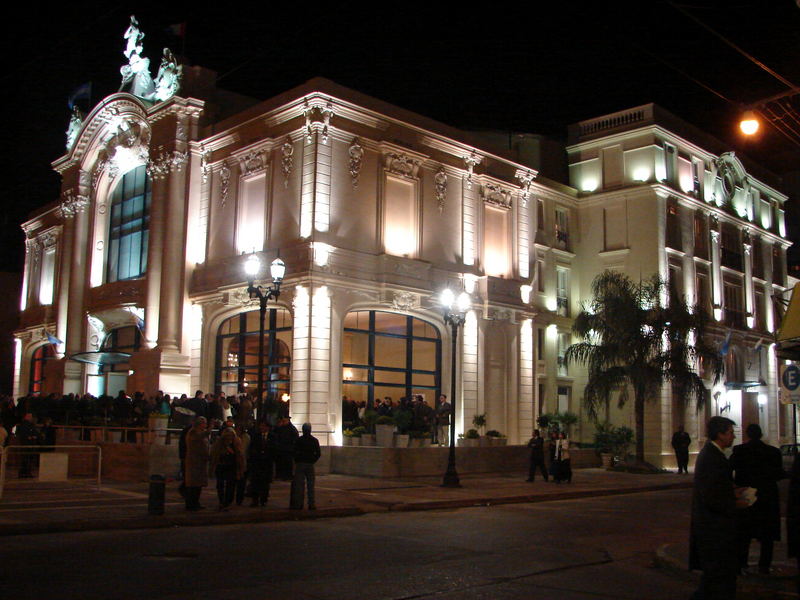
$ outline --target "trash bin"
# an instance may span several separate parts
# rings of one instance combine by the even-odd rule
[[[148,514],[153,515],[164,515],[165,495],[165,478],[161,475],[155,474],[150,476],[148,507]]]

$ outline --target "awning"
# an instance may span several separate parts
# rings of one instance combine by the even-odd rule
[[[122,352],[93,351],[95,352],[86,352],[76,353],[68,358],[75,361],[92,364],[98,364],[111,365],[125,363],[129,361],[131,354]]]
[[[746,390],[750,388],[768,386],[764,380],[754,380],[752,381],[734,381],[725,383],[725,388],[728,390]]]
[[[778,344],[776,353],[779,358],[791,360],[800,360],[800,294],[797,293],[797,285],[792,290],[791,300],[778,330],[777,339]]]

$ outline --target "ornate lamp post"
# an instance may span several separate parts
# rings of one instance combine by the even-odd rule
[[[258,298],[260,303],[259,326],[257,402],[258,417],[261,417],[263,398],[264,337],[265,319],[267,303],[271,298],[277,300],[280,294],[280,287],[285,275],[285,263],[279,258],[274,259],[270,266],[270,272],[273,284],[265,289],[255,285],[255,280],[261,269],[261,262],[255,252],[246,259],[244,267],[248,280],[248,294],[251,299]]]
[[[456,470],[455,447],[455,422],[457,395],[456,391],[457,347],[458,330],[464,323],[471,304],[469,295],[465,292],[461,292],[456,300],[454,292],[447,287],[440,296],[440,302],[443,309],[445,322],[451,326],[451,339],[452,347],[451,356],[452,360],[451,369],[451,386],[450,391],[451,401],[449,452],[447,469],[444,475],[442,487],[460,487],[460,481]]]

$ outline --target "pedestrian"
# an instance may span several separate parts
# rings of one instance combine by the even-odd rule
[[[674,450],[679,474],[683,473],[688,474],[689,448],[691,441],[691,439],[688,433],[684,431],[684,427],[682,424],[678,426],[678,430],[673,434],[671,444]]]
[[[308,504],[308,510],[315,510],[315,472],[314,465],[322,455],[318,439],[311,435],[312,428],[310,423],[304,423],[302,427],[302,435],[297,440],[294,448],[295,472],[291,487],[291,493],[290,508],[296,510],[302,509],[304,501],[304,488],[307,484]]]
[[[291,422],[289,417],[280,419],[274,431],[275,449],[275,467],[277,480],[292,481],[293,469],[293,454],[296,441],[299,435],[297,429]]]
[[[555,459],[555,473],[554,478],[557,484],[563,481],[571,484],[572,475],[571,464],[571,460],[569,448],[569,441],[565,432],[561,431],[558,435],[555,444],[554,461]]]
[[[545,481],[549,480],[544,458],[544,439],[540,436],[540,431],[537,429],[533,431],[533,437],[528,441],[528,446],[531,450],[530,456],[529,473],[527,481],[532,483],[535,479],[535,472],[538,467]]]
[[[241,476],[237,479],[235,487],[235,501],[237,506],[242,506],[245,497],[249,466],[248,462],[250,442],[250,434],[245,430],[236,428],[232,420],[226,422],[231,424],[240,441],[241,445],[243,460],[244,464]]]
[[[744,508],[747,504],[744,499],[737,498],[737,491],[734,484],[731,464],[726,457],[725,450],[731,446],[735,437],[733,420],[715,415],[707,422],[707,442],[698,455],[695,467],[691,520],[689,566],[690,570],[702,570],[703,574],[698,588],[692,597],[696,600],[733,600],[736,595],[736,579],[738,571],[738,557],[736,519],[737,508]]]
[[[209,453],[207,422],[205,417],[197,417],[193,425],[186,434],[186,446],[184,482],[185,486],[185,498],[186,510],[193,511],[201,510],[205,507],[200,505],[199,501],[202,489],[207,485]]]
[[[252,500],[251,507],[265,506],[269,498],[270,488],[273,477],[275,445],[274,437],[271,432],[271,426],[267,421],[263,420],[258,423],[258,427],[251,432],[248,459],[248,468]]]
[[[452,410],[452,406],[447,400],[447,396],[442,394],[439,399],[440,403],[436,413],[437,435],[437,439],[440,446],[449,446],[449,441],[450,419]]]
[[[211,453],[211,465],[216,477],[216,485],[219,503],[218,510],[223,511],[228,509],[234,500],[236,483],[244,474],[244,459],[241,442],[232,427],[225,427],[213,445]]]
[[[735,474],[734,483],[740,487],[751,487],[756,489],[757,499],[753,505],[737,513],[739,546],[739,566],[742,572],[747,572],[750,542],[753,537],[760,541],[760,554],[758,569],[760,574],[769,574],[773,556],[774,542],[780,540],[780,507],[778,481],[785,478],[780,450],[763,442],[761,427],[757,424],[750,424],[745,431],[749,441],[734,447],[730,461]]]

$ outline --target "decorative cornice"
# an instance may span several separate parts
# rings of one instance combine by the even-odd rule
[[[469,156],[463,156],[462,158],[464,161],[467,172],[466,180],[467,189],[472,189],[473,178],[474,172],[474,167],[481,163],[482,157],[473,150]]]
[[[63,192],[61,197],[62,199],[60,207],[62,215],[66,218],[71,218],[85,210],[89,205],[89,200],[88,196],[76,194],[74,190],[68,189]]]
[[[512,193],[498,185],[490,183],[487,183],[480,187],[480,195],[485,203],[497,206],[506,209],[510,209],[512,206]]]
[[[441,165],[434,176],[434,189],[439,211],[441,213],[445,207],[447,192],[447,187],[448,181],[447,174],[443,166]]]
[[[188,153],[179,151],[165,152],[162,148],[157,158],[153,160],[148,161],[147,168],[148,175],[155,180],[161,179],[174,172],[182,170],[186,165],[188,161]]]
[[[527,207],[527,203],[530,195],[530,189],[534,179],[538,176],[538,171],[530,170],[524,170],[518,169],[515,174],[515,178],[520,181],[522,192],[522,206],[523,208]]]

